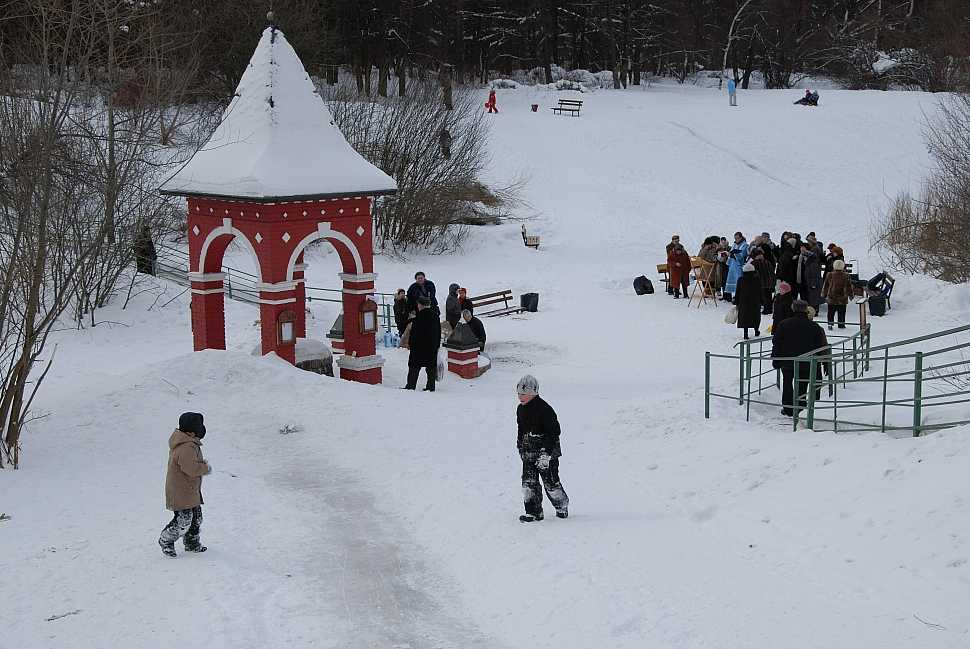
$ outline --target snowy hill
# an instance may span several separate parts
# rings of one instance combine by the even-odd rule
[[[547,110],[560,95],[523,89],[499,91],[499,115],[494,117],[492,175],[499,181],[528,174],[527,199],[537,214],[527,227],[543,239],[539,252],[523,247],[516,223],[480,229],[460,255],[376,262],[380,290],[406,287],[414,271],[423,269],[443,293],[453,280],[475,293],[503,289],[540,292],[540,313],[486,321],[494,369],[472,383],[449,376],[434,395],[402,392],[407,353],[385,349],[384,386],[363,386],[303,373],[271,358],[253,359],[255,309],[235,302],[227,305],[229,352],[192,353],[186,297],[174,285],[103,314],[117,325],[59,334],[57,360],[40,407],[52,414],[33,424],[24,441],[24,469],[0,472],[0,510],[13,516],[0,524],[5,583],[0,605],[9,614],[0,646],[26,648],[157,647],[175,640],[190,647],[549,648],[731,647],[752,648],[967,647],[970,621],[965,613],[970,525],[964,479],[970,469],[967,429],[954,429],[919,440],[797,431],[766,415],[750,422],[730,403],[703,419],[703,352],[729,349],[739,336],[718,311],[694,310],[661,295],[636,298],[631,278],[652,271],[674,231],[695,251],[704,235],[814,230],[860,262],[863,276],[879,267],[868,251],[868,222],[891,195],[920,181],[928,163],[919,130],[935,99],[927,94],[824,91],[818,110],[791,106],[796,93],[744,91],[736,110],[716,90],[656,86],[649,89],[585,94],[582,117],[555,117]],[[563,422],[562,479],[572,501],[570,518],[522,526],[518,460],[514,445],[515,381],[528,370]],[[167,438],[183,409],[206,413],[205,453],[216,471],[204,481],[206,554],[163,558],[154,540],[166,518],[162,496]],[[965,323],[970,309],[970,291],[921,278],[903,278],[893,297],[893,313],[873,324],[876,343]],[[335,286],[336,259],[319,249],[308,257],[310,283]],[[334,319],[333,305],[314,303],[310,334],[321,338]]]

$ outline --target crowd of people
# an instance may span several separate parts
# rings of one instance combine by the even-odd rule
[[[467,290],[454,283],[449,286],[449,292],[445,302],[445,320],[441,321],[441,312],[437,298],[435,284],[420,271],[415,274],[415,280],[407,290],[401,289],[396,290],[393,310],[396,327],[400,336],[402,347],[409,349],[408,376],[404,389],[415,390],[421,369],[425,369],[426,377],[425,391],[435,391],[438,367],[437,362],[439,349],[443,341],[460,325],[467,326],[479,343],[481,353],[485,350],[486,335],[484,326],[480,319],[474,316],[474,305],[467,295]]]
[[[775,324],[792,315],[792,301],[799,299],[806,302],[814,314],[818,313],[823,302],[827,305],[827,318],[829,329],[845,327],[846,308],[853,295],[853,284],[846,270],[844,250],[833,242],[824,247],[812,231],[803,239],[800,234],[785,231],[779,243],[773,241],[769,233],[763,232],[749,242],[742,232],[735,232],[732,244],[724,237],[713,235],[704,240],[695,258],[688,254],[678,235],[674,235],[666,246],[668,277],[667,292],[675,298],[688,297],[691,271],[699,281],[697,289],[706,292],[707,296],[732,303],[737,309],[736,324],[747,340],[752,330],[756,337],[761,335],[762,317],[770,315]]]
[[[827,329],[846,328],[846,308],[854,293],[853,283],[847,271],[843,249],[833,242],[824,247],[813,231],[803,238],[800,234],[785,231],[777,244],[766,231],[748,241],[742,232],[735,232],[732,244],[725,237],[709,236],[703,242],[695,259],[688,254],[678,235],[674,235],[667,246],[668,292],[676,299],[687,296],[691,271],[698,281],[695,290],[706,293],[706,297],[723,300],[734,305],[733,321],[748,340],[752,331],[756,338],[761,336],[763,318],[770,315],[771,321],[773,365],[782,375],[782,414],[792,417],[799,404],[804,404],[809,384],[809,376],[800,376],[795,386],[793,358],[809,352],[828,349],[828,342],[824,329],[814,321],[823,302],[827,305]],[[819,363],[820,371],[829,371],[826,363]]]

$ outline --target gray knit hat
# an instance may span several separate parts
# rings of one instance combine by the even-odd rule
[[[519,395],[538,395],[538,383],[535,377],[527,374],[520,379],[516,387],[516,390]]]

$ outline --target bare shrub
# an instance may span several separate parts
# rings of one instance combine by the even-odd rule
[[[936,168],[916,198],[907,192],[899,193],[883,217],[873,225],[873,245],[878,249],[889,267],[913,273],[925,273],[942,280],[953,282],[970,282],[970,249],[965,244],[970,238],[970,95],[955,95],[941,100],[939,114],[928,126],[926,134],[929,150],[936,163]]]
[[[445,109],[439,85],[433,81],[412,80],[408,83],[405,96],[369,97],[357,93],[356,87],[347,83],[321,88],[336,123],[352,146],[371,162],[393,177],[399,186],[397,194],[379,199],[374,205],[375,236],[381,248],[402,254],[417,247],[436,254],[451,251],[460,246],[470,226],[496,223],[508,216],[508,211],[516,202],[518,185],[496,189],[487,186],[481,179],[489,163],[487,126],[478,94],[467,87],[455,87],[452,97],[452,110]],[[451,138],[442,138],[445,131]]]

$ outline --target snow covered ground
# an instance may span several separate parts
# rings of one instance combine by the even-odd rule
[[[969,646],[970,497],[963,486],[970,467],[968,429],[954,429],[917,440],[792,430],[774,413],[757,412],[748,424],[740,408],[718,403],[714,419],[703,419],[703,352],[729,350],[739,335],[718,310],[691,309],[662,295],[635,297],[631,279],[653,271],[674,231],[695,251],[704,235],[796,229],[841,244],[867,276],[879,269],[869,252],[869,221],[898,189],[917,186],[929,163],[919,131],[935,97],[918,93],[824,91],[818,110],[791,106],[799,92],[741,91],[737,110],[713,89],[664,86],[586,94],[581,118],[552,116],[557,95],[523,88],[501,91],[491,147],[496,181],[528,174],[529,231],[543,238],[539,251],[524,248],[516,223],[476,231],[461,255],[377,261],[379,290],[406,287],[415,270],[424,270],[443,294],[452,280],[476,293],[504,289],[540,292],[540,312],[486,322],[494,368],[475,382],[448,376],[435,394],[402,393],[407,353],[385,349],[384,386],[361,386],[300,372],[276,360],[249,356],[259,337],[252,306],[227,304],[229,352],[191,353],[187,295],[171,284],[101,316],[117,324],[59,334],[57,360],[39,406],[50,415],[32,425],[24,441],[23,469],[0,472],[0,545],[2,649],[203,647],[504,648],[954,648]],[[562,478],[571,499],[570,519],[522,525],[513,387],[524,372],[532,372],[563,423]],[[206,554],[166,559],[154,542],[166,517],[162,492],[169,434],[181,410],[204,411],[209,432],[203,449],[216,471],[204,482]],[[970,290],[919,278],[900,278],[890,315],[873,323],[877,344],[963,323],[970,312]],[[309,255],[311,284],[336,285],[337,259],[320,248]],[[322,338],[336,314],[331,305],[315,305],[310,334]]]

